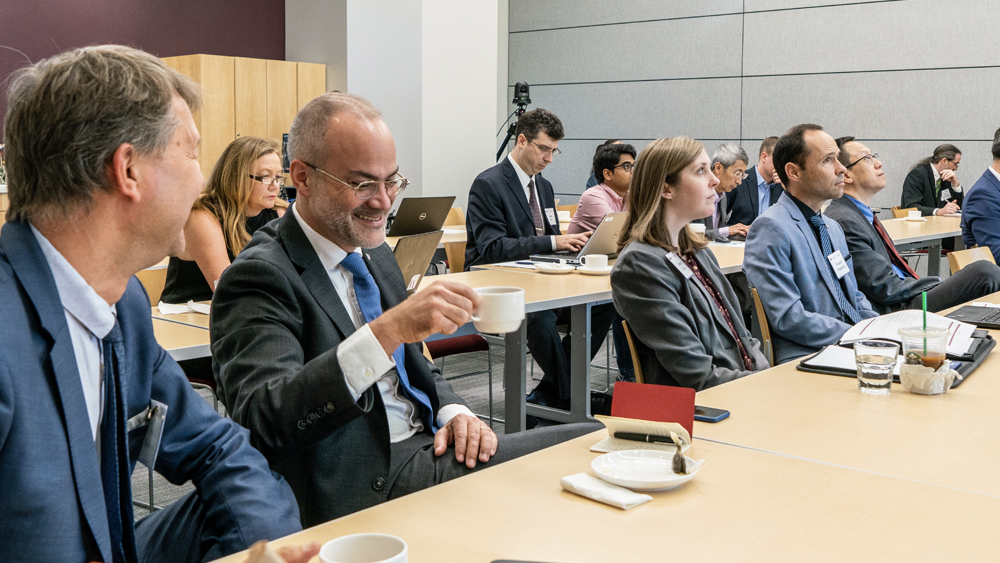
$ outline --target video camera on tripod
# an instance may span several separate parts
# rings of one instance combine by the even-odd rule
[[[520,118],[526,111],[526,106],[531,103],[529,92],[529,85],[525,82],[517,82],[514,88],[514,94],[512,103],[516,104],[517,108],[511,115]],[[504,140],[496,155],[496,160],[499,160],[504,153],[509,142],[516,130],[517,120],[516,118],[509,126]]]

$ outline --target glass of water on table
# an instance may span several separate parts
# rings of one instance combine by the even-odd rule
[[[857,370],[859,390],[863,393],[880,395],[889,393],[893,377],[893,372],[897,359],[898,347],[896,343],[882,341],[870,340],[856,342],[854,346]]]

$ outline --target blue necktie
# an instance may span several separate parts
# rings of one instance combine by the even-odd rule
[[[129,472],[129,460],[125,428],[123,396],[119,367],[124,359],[123,337],[117,319],[110,332],[102,341],[104,372],[105,402],[102,424],[101,445],[101,475],[106,506],[113,563],[129,563],[138,561],[135,543],[131,497],[131,480]]]
[[[759,194],[759,209],[758,216],[763,215],[769,206],[770,192],[770,186],[766,180],[758,184]]]
[[[859,314],[856,309],[852,306],[843,292],[838,278],[829,260],[826,260],[827,266],[834,278],[835,296],[838,304],[845,315],[851,320],[852,324],[858,323],[861,319]],[[817,214],[809,218],[810,224],[817,228],[820,235],[821,244],[823,255],[829,257],[833,252],[832,246],[827,229],[821,215]]]
[[[355,292],[358,303],[366,322],[370,322],[382,314],[380,292],[360,254],[351,251],[340,264],[352,273]],[[391,355],[395,363],[400,383],[407,395],[416,402],[418,407],[422,407],[421,418],[426,426],[436,433],[438,429],[431,416],[433,411],[427,394],[411,385],[405,370],[404,346],[400,345]]]

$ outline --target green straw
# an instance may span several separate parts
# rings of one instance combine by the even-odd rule
[[[925,335],[923,341],[923,353],[926,358],[927,352],[927,341],[926,337],[927,321],[927,292],[923,290],[922,295],[922,300],[923,322],[923,328]]]

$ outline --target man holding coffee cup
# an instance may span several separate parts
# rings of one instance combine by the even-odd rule
[[[481,300],[472,289],[459,283],[437,282],[408,298],[400,270],[384,239],[385,218],[408,181],[400,174],[392,135],[377,109],[358,96],[334,92],[316,98],[300,110],[292,125],[289,138],[290,175],[299,195],[289,214],[263,228],[223,274],[213,300],[212,331],[213,365],[220,395],[234,419],[250,429],[252,442],[290,483],[298,499],[304,526],[314,525],[471,472],[487,461],[498,463],[594,430],[593,425],[573,425],[499,437],[475,417],[433,364],[422,355],[420,341],[434,333],[450,334],[469,320]]]

